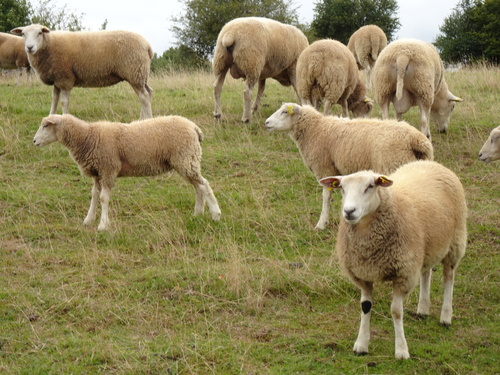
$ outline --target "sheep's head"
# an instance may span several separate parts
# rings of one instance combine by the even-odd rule
[[[43,118],[41,124],[34,137],[33,142],[34,146],[42,147],[58,140],[57,135],[57,127],[61,124],[62,120],[62,115],[51,115],[51,116]]]
[[[373,107],[373,105],[374,101],[370,98],[366,96],[361,100],[353,103],[349,103],[348,107],[350,111],[352,111],[354,117],[368,117]]]
[[[488,139],[482,147],[479,153],[479,157],[483,162],[488,163],[496,160],[500,160],[500,126],[491,131],[490,135]]]
[[[363,218],[372,213],[377,209],[380,203],[380,198],[377,192],[378,187],[390,187],[393,183],[389,178],[371,171],[362,171],[346,176],[326,177],[319,180],[320,184],[329,189],[337,188],[342,190],[342,215],[346,222],[350,224],[358,224]]]
[[[285,103],[273,114],[265,121],[265,127],[270,131],[287,131],[292,130],[294,123],[296,117],[299,116],[302,111],[302,107],[300,105],[293,103]]]
[[[446,132],[448,127],[452,112],[453,112],[456,102],[462,102],[463,100],[450,92],[445,82],[444,81],[440,91],[436,95],[433,103],[431,109],[431,119],[436,123],[438,131],[442,133]]]
[[[34,54],[42,48],[43,48],[45,41],[45,35],[51,32],[46,26],[35,24],[33,24],[28,26],[15,28],[11,30],[11,33],[22,36],[24,38],[25,46],[25,50],[27,54]]]

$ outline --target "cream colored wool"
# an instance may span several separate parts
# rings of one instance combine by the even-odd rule
[[[213,219],[219,221],[221,212],[216,199],[208,182],[201,174],[201,143],[203,136],[200,128],[188,119],[178,116],[159,117],[126,124],[106,121],[89,123],[68,114],[65,115],[52,115],[43,119],[33,141],[35,145],[41,147],[57,141],[66,147],[83,175],[93,178],[94,181],[91,204],[84,224],[89,225],[95,221],[97,203],[99,199],[103,208],[98,229],[103,230],[109,229],[108,208],[111,190],[117,177],[144,176],[154,176],[174,170],[196,189],[195,215],[202,214],[206,200]]]
[[[349,117],[349,110],[352,111],[354,117],[367,117],[373,106],[373,101],[366,96],[366,87],[360,78],[359,72],[353,55],[345,45],[335,40],[327,39],[314,42],[301,53],[297,62],[297,91],[303,105],[312,105],[318,110],[323,101],[325,115],[331,114],[331,106],[340,103],[344,117]]]
[[[245,17],[232,20],[225,25],[219,33],[215,49],[213,63],[213,71],[216,78],[214,85],[214,117],[218,119],[222,118],[221,94],[226,74],[230,71],[231,76],[236,79],[241,78],[245,79],[243,122],[249,122],[252,113],[258,110],[265,87],[266,79],[273,78],[283,85],[296,87],[296,63],[300,54],[308,45],[307,38],[298,28],[265,18],[255,17]],[[253,105],[251,104],[253,87],[258,83],[258,91]]]
[[[8,70],[18,69],[19,71],[17,83],[19,86],[20,82],[20,78],[22,74],[23,68],[25,68],[29,71],[30,67],[27,55],[24,49],[24,43],[23,39],[17,36],[12,35],[4,33],[0,33],[0,69],[10,69]]]

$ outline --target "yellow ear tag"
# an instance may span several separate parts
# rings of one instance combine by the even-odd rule
[[[365,104],[366,103],[372,102],[372,99],[368,97],[367,96],[364,100]]]
[[[290,105],[291,106],[287,106],[287,111],[291,116],[293,113],[293,109],[294,107]]]

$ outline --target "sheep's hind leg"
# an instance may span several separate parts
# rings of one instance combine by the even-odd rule
[[[152,112],[152,108],[151,104],[152,100],[152,90],[146,83],[144,86],[138,87],[133,87],[135,92],[138,96],[141,103],[141,107],[140,118],[141,120],[148,119],[153,117]]]
[[[259,80],[257,94],[254,102],[252,106],[252,113],[253,113],[257,112],[260,106],[260,101],[265,89],[265,80]]]
[[[455,266],[443,261],[443,268],[444,290],[444,296],[441,314],[440,318],[440,322],[443,326],[447,327],[451,327],[452,311],[453,288],[454,282],[454,267]]]
[[[244,101],[244,110],[243,115],[241,121],[245,123],[247,123],[250,121],[251,117],[252,94],[253,88],[256,82],[256,80],[252,80],[251,78],[247,77],[246,87],[243,93]]]
[[[420,293],[418,306],[417,310],[417,314],[420,315],[425,316],[429,314],[430,304],[430,286],[432,273],[432,269],[428,269],[428,270],[422,273],[420,283]]]
[[[372,299],[373,283],[367,282],[360,281],[356,282],[357,286],[361,288],[361,307],[362,309],[360,325],[357,339],[354,345],[353,349],[354,353],[360,355],[364,355],[368,353],[368,349],[370,338],[370,324],[372,304]]]
[[[218,119],[219,121],[222,117],[221,96],[223,86],[228,69],[223,70],[225,71],[220,72],[217,76],[215,81],[213,85],[214,89],[214,110],[213,114],[214,118]]]
[[[94,177],[94,182],[91,195],[91,201],[89,209],[86,217],[84,220],[83,224],[86,225],[91,225],[95,220],[96,216],[97,202],[99,198],[100,192],[100,186],[98,181]]]
[[[197,215],[202,214],[204,210],[205,202],[207,203],[210,212],[213,220],[217,221],[220,220],[221,212],[217,200],[214,195],[209,183],[206,179],[201,176],[196,182],[192,182],[195,189],[196,195],[195,210],[194,214]]]

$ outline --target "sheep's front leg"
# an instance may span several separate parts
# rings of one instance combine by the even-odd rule
[[[368,353],[368,347],[370,339],[370,324],[372,304],[372,299],[373,283],[367,282],[362,282],[358,281],[358,285],[361,289],[361,307],[362,311],[361,316],[361,320],[357,339],[354,345],[353,349],[354,353],[360,355],[364,355]]]
[[[52,96],[52,102],[50,111],[50,115],[58,113],[57,112],[57,108],[59,101],[61,91],[58,87],[54,86],[53,85]]]
[[[407,343],[405,337],[403,323],[403,300],[406,294],[401,292],[398,288],[394,288],[393,293],[393,299],[391,305],[391,313],[393,321],[395,332],[395,359],[406,359],[410,358]]]
[[[62,89],[61,92],[61,97],[62,113],[65,114],[69,114],[69,108],[70,94],[71,90],[66,90]]]
[[[389,119],[389,107],[390,103],[389,100],[384,99],[384,100],[379,103],[381,110],[381,116],[383,120],[385,120]]]
[[[420,130],[430,141],[431,139],[431,135],[429,126],[430,116],[430,107],[428,107],[420,103],[419,105],[420,111]]]
[[[259,80],[258,87],[258,89],[256,97],[252,107],[252,111],[253,113],[257,112],[260,106],[260,101],[265,89],[265,79],[263,80]]]
[[[325,228],[329,221],[329,208],[331,197],[331,192],[328,188],[324,187],[322,191],[322,209],[319,221],[318,222],[315,227],[315,229],[319,229],[320,230],[325,229]]]
[[[99,198],[100,191],[100,187],[99,183],[96,178],[95,180],[94,178],[94,182],[91,195],[91,201],[89,209],[86,217],[84,220],[83,224],[86,225],[91,225],[95,220],[96,216],[97,202]]]
[[[100,201],[102,210],[100,222],[98,226],[98,231],[103,231],[108,229],[109,227],[109,216],[108,218],[109,210],[109,203],[111,192],[111,188],[103,185],[100,194]]]
[[[417,315],[428,315],[430,307],[430,286],[432,273],[432,269],[428,269],[427,271],[423,272],[421,276],[420,287],[420,293],[418,306],[417,311]]]

